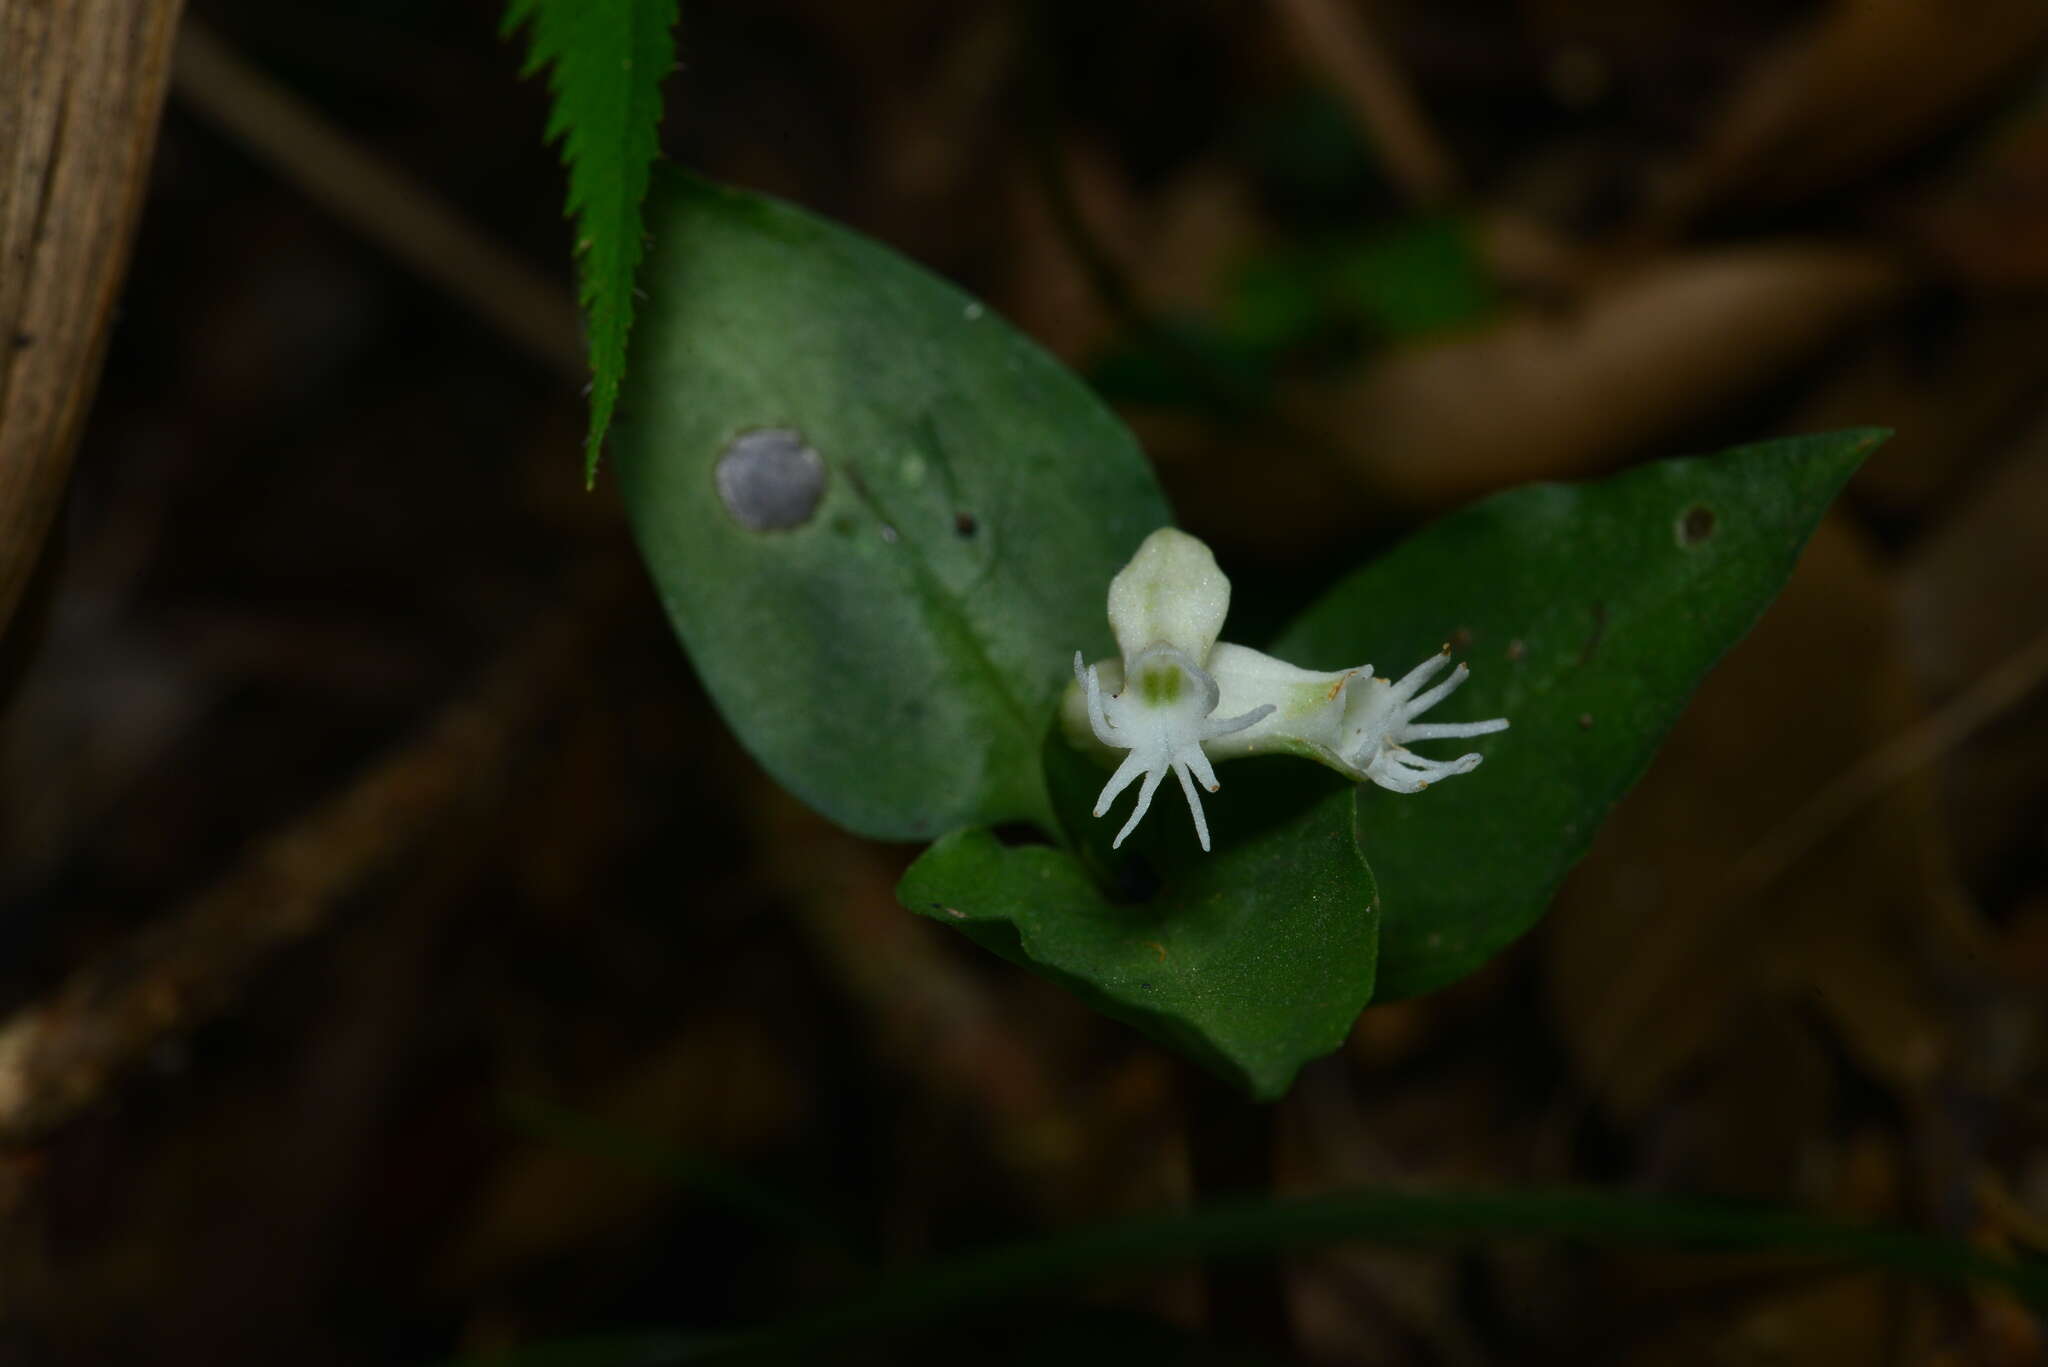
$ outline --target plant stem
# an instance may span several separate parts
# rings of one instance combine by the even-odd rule
[[[1199,1069],[1183,1068],[1186,1120],[1194,1192],[1203,1204],[1256,1199],[1270,1195],[1274,1163],[1274,1109],[1251,1102]],[[1291,1324],[1286,1301],[1284,1267],[1277,1259],[1226,1267],[1213,1258],[1205,1260],[1203,1271],[1211,1337],[1227,1345],[1260,1348],[1286,1356],[1293,1352]]]

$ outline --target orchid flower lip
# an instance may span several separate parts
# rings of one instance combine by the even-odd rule
[[[1139,822],[1168,771],[1174,772],[1186,797],[1202,849],[1211,848],[1206,817],[1196,789],[1196,781],[1213,793],[1221,788],[1201,742],[1248,728],[1274,711],[1270,703],[1233,718],[1213,718],[1219,691],[1214,680],[1181,650],[1164,644],[1145,649],[1130,664],[1122,691],[1105,696],[1095,666],[1085,666],[1080,651],[1074,657],[1075,675],[1085,694],[1091,730],[1103,745],[1129,752],[1101,791],[1092,813],[1099,818],[1127,786],[1144,774],[1132,814],[1111,844],[1117,849]]]

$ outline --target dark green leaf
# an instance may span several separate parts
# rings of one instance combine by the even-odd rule
[[[1372,880],[1352,840],[1352,795],[1347,788],[1307,787],[1316,800],[1292,808],[1259,800],[1276,761],[1248,761],[1225,779],[1224,795],[1237,801],[1211,804],[1217,853],[1199,852],[1174,792],[1163,790],[1123,860],[1111,866],[1144,900],[1115,901],[1103,893],[1079,854],[1047,846],[1006,847],[986,830],[960,831],[939,841],[909,869],[898,891],[906,906],[962,931],[981,944],[1068,987],[1091,1005],[1184,1053],[1260,1100],[1283,1095],[1302,1063],[1338,1048],[1373,991],[1377,923]],[[1091,851],[1102,851],[1119,821],[1085,827]],[[1081,775],[1091,794],[1104,777],[1070,756]]]
[[[713,698],[742,741],[783,784],[833,820],[873,838],[928,838],[957,827],[1022,819],[1051,824],[1038,753],[1075,650],[1107,652],[1106,585],[1144,536],[1170,519],[1157,485],[1128,432],[1069,372],[966,296],[872,242],[783,204],[660,172],[648,207],[655,243],[641,279],[648,298],[635,344],[615,442],[621,486],[640,546],[671,616]]]
[[[1430,1246],[1483,1240],[1561,1238],[1606,1245],[1791,1254],[1896,1272],[1929,1282],[2006,1288],[2036,1310],[2048,1309],[2048,1264],[2039,1258],[1996,1256],[1961,1242],[1758,1207],[1565,1189],[1495,1193],[1350,1191],[1296,1199],[1250,1201],[1099,1224],[906,1270],[833,1304],[751,1331],[690,1341],[672,1333],[617,1338],[608,1345],[618,1357],[597,1357],[599,1342],[520,1349],[503,1357],[471,1360],[478,1367],[540,1367],[544,1364],[696,1364],[799,1360],[829,1344],[836,1352],[860,1338],[941,1321],[971,1308],[1011,1303],[1115,1269],[1170,1265],[1198,1258],[1243,1258],[1355,1242],[1399,1246]]]
[[[633,316],[634,274],[643,254],[642,206],[658,144],[662,84],[675,64],[672,30],[677,20],[677,0],[508,0],[505,32],[531,23],[528,75],[548,65],[553,106],[546,137],[560,143],[569,175],[567,209],[576,222],[581,302],[586,316],[593,377],[585,478],[593,478],[620,385]]]
[[[1448,641],[1472,667],[1472,680],[1428,718],[1447,721],[1507,716],[1513,729],[1472,744],[1488,757],[1479,770],[1411,797],[1362,788],[1356,830],[1384,900],[1377,997],[1391,999],[1425,992],[1466,975],[1535,922],[1565,871],[1584,853],[1605,813],[1639,775],[1703,674],[1755,621],[1783,583],[1827,504],[1883,432],[1853,431],[1741,447],[1714,458],[1666,461],[1585,486],[1535,486],[1504,493],[1440,522],[1340,584],[1283,633],[1271,652],[1308,668],[1342,668],[1368,657],[1381,674],[1402,672]],[[1460,743],[1437,740],[1424,753],[1454,755]]]

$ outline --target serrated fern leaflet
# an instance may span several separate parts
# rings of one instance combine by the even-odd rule
[[[658,144],[662,83],[675,64],[672,31],[679,10],[675,0],[508,0],[505,34],[530,24],[528,76],[547,66],[553,103],[546,138],[560,143],[569,181],[566,210],[575,220],[580,302],[585,315],[592,379],[585,461],[586,480],[592,482],[618,394],[634,308],[634,276],[643,252],[642,206]]]

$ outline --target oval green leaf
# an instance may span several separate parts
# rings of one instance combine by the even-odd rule
[[[1439,522],[1344,581],[1284,631],[1271,652],[1308,668],[1339,669],[1368,656],[1382,673],[1401,671],[1447,642],[1472,668],[1471,682],[1433,712],[1430,721],[1508,716],[1513,729],[1484,741],[1485,763],[1474,772],[1410,797],[1361,788],[1356,836],[1378,882],[1384,904],[1376,996],[1389,1000],[1430,991],[1470,973],[1538,920],[1563,874],[1583,855],[1604,815],[1641,773],[1706,670],[1749,629],[1784,582],[1823,511],[1856,466],[1888,434],[1861,430],[1761,443],[1707,458],[1665,461],[1584,486],[1532,486],[1503,493]],[[1425,752],[1455,755],[1457,742],[1437,741]]]
[[[1047,846],[1006,847],[988,830],[960,831],[937,842],[907,872],[897,892],[904,905],[968,935],[985,947],[1067,987],[1092,1006],[1173,1048],[1259,1100],[1278,1099],[1304,1063],[1338,1048],[1373,992],[1378,920],[1373,881],[1353,837],[1353,794],[1322,785],[1319,797],[1276,816],[1280,806],[1256,801],[1260,780],[1231,778],[1248,801],[1227,813],[1214,813],[1217,853],[1200,853],[1173,793],[1163,792],[1135,841],[1146,900],[1113,900],[1085,864],[1108,840],[1092,827],[1082,854]],[[1102,776],[1071,756],[1079,781],[1099,788]],[[1054,760],[1056,788],[1065,787],[1064,761]],[[1248,761],[1242,768],[1254,770],[1277,761]]]
[[[713,700],[742,742],[780,782],[830,819],[874,839],[928,838],[957,827],[1022,819],[1051,825],[1038,753],[1074,650],[1107,652],[1104,587],[1145,535],[1171,517],[1133,437],[1074,376],[974,300],[873,242],[779,202],[659,171],[646,208],[654,243],[638,278],[645,293],[614,433],[615,462],[635,535],[669,614]]]

